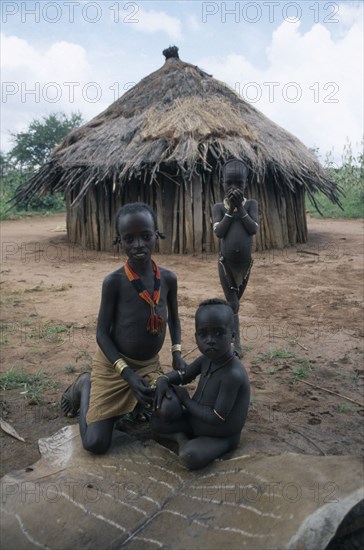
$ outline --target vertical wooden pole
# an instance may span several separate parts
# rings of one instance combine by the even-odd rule
[[[173,217],[172,240],[172,246],[171,253],[179,253],[179,236],[180,214],[180,186],[175,185],[175,189],[173,211]]]
[[[184,227],[185,223],[184,196],[185,191],[184,186],[184,182],[181,182],[181,184],[179,190],[179,215],[180,213],[179,220],[179,244],[178,251],[179,255],[184,253],[185,233]]]
[[[192,180],[191,185],[192,189],[193,225],[193,252],[196,254],[202,254],[203,238],[203,212],[202,189],[201,175],[195,175]]]
[[[191,181],[188,181],[185,188],[184,199],[185,226],[185,248],[184,252],[188,254],[193,253],[193,223],[192,200],[191,185]]]

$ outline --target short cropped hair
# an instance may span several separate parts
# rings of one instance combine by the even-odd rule
[[[120,241],[119,226],[121,217],[128,214],[134,214],[140,212],[147,211],[151,216],[153,220],[155,229],[157,236],[163,239],[165,238],[164,234],[160,233],[158,229],[157,219],[155,213],[148,204],[142,202],[126,203],[119,209],[116,215],[115,226],[116,232],[116,236],[114,240],[113,239],[113,244],[118,244]]]
[[[209,306],[218,305],[227,307],[231,312],[231,316],[232,322],[233,324],[233,318],[234,314],[233,310],[231,306],[226,300],[218,298],[210,298],[212,299],[207,299],[201,302],[197,308],[195,317],[197,317],[199,310],[207,306]]]
[[[238,159],[230,159],[223,165],[222,170],[223,182],[224,184],[231,180],[238,180],[246,183],[248,176],[248,168],[246,164],[242,161]]]

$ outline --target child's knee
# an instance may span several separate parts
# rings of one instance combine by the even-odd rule
[[[188,448],[190,449],[182,449],[180,453],[179,452],[179,457],[183,465],[190,470],[198,469],[204,466],[206,462],[198,451],[195,449]]]
[[[94,435],[88,436],[88,433],[83,441],[83,448],[88,451],[94,454],[105,454],[110,447],[111,443],[111,438],[99,437]]]
[[[161,406],[158,412],[160,419],[164,422],[173,422],[181,419],[183,412],[182,406],[180,401],[176,394],[172,393],[171,398],[164,398],[162,402]]]

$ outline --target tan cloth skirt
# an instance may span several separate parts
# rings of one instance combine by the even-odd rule
[[[107,419],[129,413],[135,408],[137,401],[129,386],[125,380],[114,370],[113,366],[98,347],[92,363],[90,400],[89,407],[86,418],[87,424]],[[150,383],[158,376],[163,374],[158,355],[147,361],[135,361],[123,356],[123,358],[131,368]]]

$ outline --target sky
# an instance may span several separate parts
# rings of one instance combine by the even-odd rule
[[[90,120],[143,78],[164,64],[163,49],[171,45],[177,45],[182,60],[196,65],[229,85],[243,98],[302,141],[308,147],[317,149],[324,165],[329,157],[339,166],[344,148],[349,142],[355,154],[362,149],[363,119],[363,1],[353,1],[226,1],[88,1],[84,0],[23,2],[2,0],[1,7],[1,149],[5,153],[12,147],[11,134],[26,130],[30,122],[56,112],[80,112],[86,122]]]

